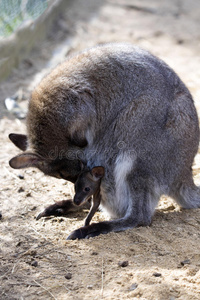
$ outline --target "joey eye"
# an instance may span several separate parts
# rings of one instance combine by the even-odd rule
[[[84,190],[85,192],[89,192],[90,190],[89,186],[88,188],[87,186]]]

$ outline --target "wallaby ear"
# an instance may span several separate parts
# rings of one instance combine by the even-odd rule
[[[24,151],[27,149],[27,136],[23,134],[19,134],[11,133],[10,135],[9,133],[9,138],[15,145],[16,146],[21,150]]]
[[[90,172],[93,177],[94,180],[97,181],[103,177],[105,173],[104,167],[99,166],[97,167],[92,168],[92,170]]]
[[[81,171],[81,172],[84,171],[84,170],[86,166],[81,160],[79,160]]]
[[[32,167],[38,167],[38,165],[44,160],[36,154],[32,153],[24,153],[22,154],[21,154],[12,158],[9,162],[9,164],[12,168],[17,169]]]

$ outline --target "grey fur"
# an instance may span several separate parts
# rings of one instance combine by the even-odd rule
[[[80,171],[76,163],[68,167],[71,158],[75,163],[80,158],[87,162],[89,168],[99,165],[105,167],[105,175],[101,184],[102,205],[115,220],[92,224],[77,230],[71,234],[69,238],[83,238],[113,231],[120,231],[140,225],[149,225],[156,206],[161,195],[165,194],[174,198],[180,206],[187,208],[195,208],[200,207],[200,189],[194,185],[192,174],[192,164],[199,145],[199,129],[197,113],[191,96],[187,88],[173,70],[161,60],[140,48],[125,44],[108,44],[91,49],[71,58],[51,72],[39,85],[32,94],[27,121],[28,137],[28,151],[39,157],[36,164],[33,159],[28,165],[44,168],[46,173],[50,163],[65,160],[63,169],[68,175],[72,172],[74,182]],[[21,163],[22,158],[16,157],[11,160],[11,167],[25,167],[26,160]]]

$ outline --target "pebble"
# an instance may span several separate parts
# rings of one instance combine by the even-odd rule
[[[19,179],[23,180],[24,178],[24,176],[20,174],[18,176]]]
[[[93,285],[87,285],[88,290],[89,289],[92,289],[93,287]]]
[[[35,211],[37,208],[37,206],[34,206],[30,208],[31,211]]]
[[[24,192],[25,191],[23,187],[21,187],[18,189],[18,193]]]
[[[65,276],[66,279],[70,280],[72,278],[72,274],[71,273],[67,273]]]
[[[190,264],[192,262],[188,259],[187,259],[183,261],[181,261],[181,265],[183,266],[187,264]]]
[[[0,220],[2,217],[2,215],[0,211]]]
[[[134,285],[133,283],[129,289],[129,291],[131,291],[135,290],[138,286],[137,282],[136,284],[135,282]]]
[[[17,241],[16,247],[17,247],[21,246],[22,242],[23,241],[19,241],[18,243]]]
[[[127,267],[129,263],[128,261],[121,261],[123,262],[118,262],[118,266],[123,267]]]
[[[154,275],[153,276],[157,277],[161,277],[163,275],[160,273],[156,272],[152,274]]]
[[[38,266],[38,262],[36,261],[32,261],[31,264],[31,266],[36,267]]]

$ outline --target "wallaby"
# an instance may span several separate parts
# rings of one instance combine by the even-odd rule
[[[10,166],[14,168],[37,167],[46,174],[75,182],[81,171],[79,159],[86,161],[89,169],[98,166],[104,166],[106,171],[100,186],[101,204],[114,220],[94,223],[76,230],[69,235],[69,239],[90,237],[113,231],[117,232],[140,225],[150,225],[155,208],[162,194],[170,195],[179,205],[185,208],[195,208],[200,207],[200,189],[194,184],[192,174],[192,164],[198,149],[199,139],[199,127],[197,114],[191,94],[175,72],[161,60],[146,51],[128,44],[113,43],[92,48],[70,58],[56,68],[42,80],[32,93],[27,118],[27,137],[15,136],[14,143],[25,152],[11,159]]]
[[[101,201],[100,190],[101,179],[103,178],[104,174],[104,168],[101,166],[97,166],[99,167],[95,167],[90,170],[86,169],[82,171],[77,180],[75,183],[75,195],[73,201],[75,205],[81,205],[87,201],[93,196],[92,201],[92,205],[90,209],[89,213],[85,221],[85,226],[89,225],[90,222],[92,218],[97,210],[99,206]]]

